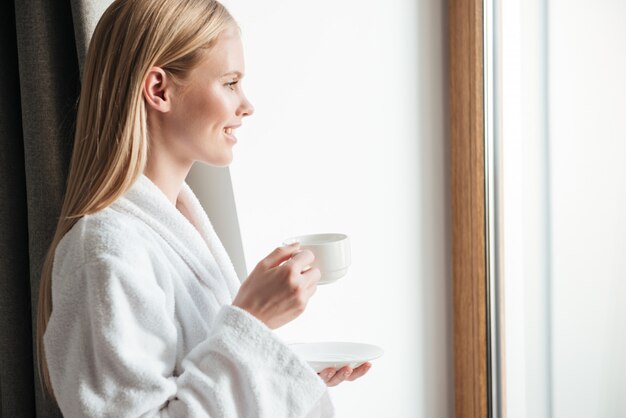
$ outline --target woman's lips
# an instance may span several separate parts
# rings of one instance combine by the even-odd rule
[[[237,141],[237,139],[233,133],[234,129],[235,129],[239,126],[233,126],[231,127],[225,127],[224,129],[224,133],[227,139],[234,143],[238,142]]]

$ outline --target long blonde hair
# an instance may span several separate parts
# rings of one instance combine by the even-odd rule
[[[62,238],[82,217],[107,207],[127,191],[144,169],[148,153],[149,140],[145,104],[142,93],[142,85],[149,68],[159,66],[177,83],[184,82],[186,74],[202,60],[202,51],[212,46],[221,32],[235,22],[223,5],[213,0],[116,0],[106,10],[97,25],[91,40],[85,63],[78,109],[73,149],[64,200],[54,236],[44,261],[39,290],[36,339],[39,374],[47,392],[54,398],[43,343],[43,337],[52,311],[51,280],[55,251]]]

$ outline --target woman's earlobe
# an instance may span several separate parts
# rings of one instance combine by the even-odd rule
[[[143,87],[143,95],[147,105],[148,106],[156,111],[163,112],[168,112],[171,107],[171,102],[169,99],[168,88],[169,88],[167,75],[163,69],[159,67],[152,67],[148,72],[145,79]]]

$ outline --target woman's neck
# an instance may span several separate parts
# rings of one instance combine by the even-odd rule
[[[179,194],[183,183],[191,167],[192,163],[186,164],[176,163],[169,158],[161,153],[156,152],[152,152],[149,157],[145,168],[144,173],[166,196],[171,203],[175,206]]]

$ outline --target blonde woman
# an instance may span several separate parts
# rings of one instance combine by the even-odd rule
[[[244,60],[238,26],[222,5],[212,0],[117,0],[105,11],[93,34],[84,71],[74,145],[65,198],[57,229],[42,272],[38,314],[38,350],[42,380],[66,417],[153,417],[290,417],[334,415],[326,387],[362,376],[370,367],[369,363],[356,369],[324,370],[319,376],[270,331],[296,318],[305,308],[321,276],[317,268],[303,272],[314,256],[294,246],[277,248],[258,264],[241,287],[226,253],[203,210],[184,180],[195,160],[215,166],[227,166],[233,158],[236,129],[254,109],[243,93]]]

